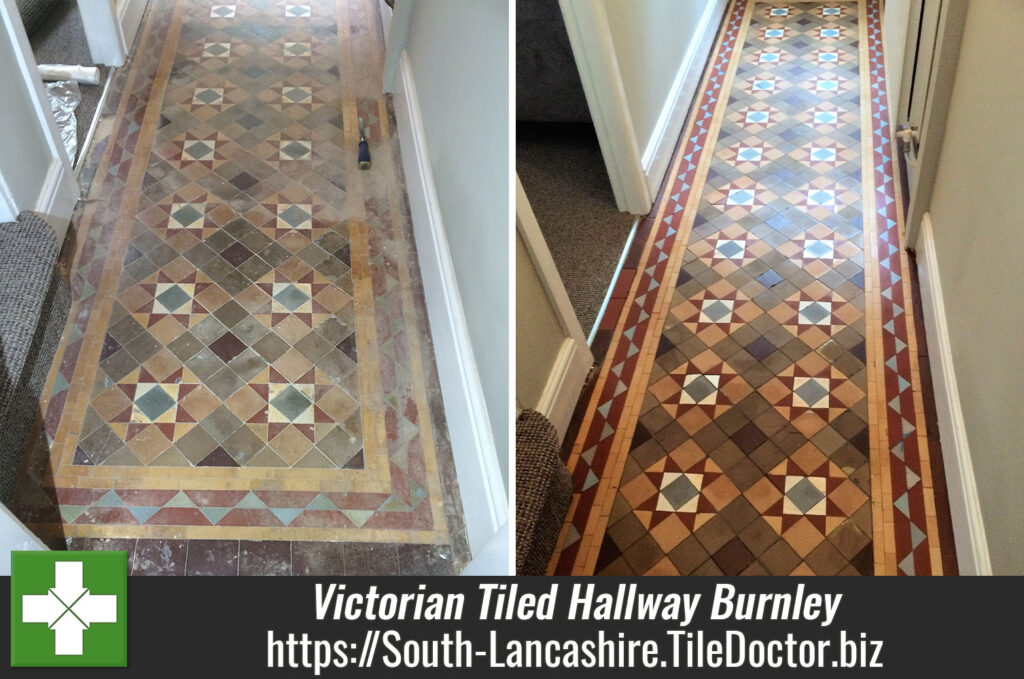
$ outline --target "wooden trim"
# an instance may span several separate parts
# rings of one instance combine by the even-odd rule
[[[79,190],[70,167],[58,158],[54,158],[49,167],[36,204],[33,210],[41,215],[54,230],[58,245],[62,244],[68,229],[71,217],[79,198]]]
[[[5,505],[0,504],[0,550],[9,554],[15,551],[44,551],[48,549],[44,543],[15,516]],[[0,576],[9,576],[11,572],[11,558],[0,559]]]
[[[560,443],[564,440],[576,403],[585,383],[586,377],[593,362],[592,357],[585,343],[581,346],[578,341],[571,338],[564,338],[542,393],[534,409],[545,415],[557,430]]]
[[[586,340],[558,271],[520,181],[516,176],[516,206],[517,228],[523,238],[523,242],[538,273],[547,294],[551,301],[559,321],[567,335],[574,340],[586,344]]]
[[[386,93],[394,93],[396,80],[399,76],[402,57],[405,51],[408,41],[414,7],[411,0],[396,0],[394,11],[381,0],[381,17],[387,17],[382,26],[385,44],[385,55],[382,73],[382,91]]]
[[[48,152],[52,160],[33,205],[17,205],[6,184],[0,185],[4,206],[15,214],[26,209],[40,210],[54,229],[59,242],[63,242],[78,196],[78,187],[74,179],[71,165],[52,114],[44,86],[37,72],[37,66],[26,34],[13,0],[0,0],[0,22],[10,40],[13,54],[28,91],[30,103],[46,143],[46,149],[38,149],[41,155]]]

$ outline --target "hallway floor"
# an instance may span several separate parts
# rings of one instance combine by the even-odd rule
[[[948,521],[943,489],[932,487],[932,467],[941,453],[926,431],[907,257],[902,245],[902,215],[895,185],[881,42],[881,10],[879,0],[762,2],[735,0],[723,26],[701,91],[649,224],[639,263],[619,280],[622,308],[608,352],[591,391],[569,462],[575,485],[574,501],[549,570],[559,574],[941,574],[953,547],[940,525]]]
[[[35,442],[15,499],[20,518],[42,535],[75,548],[126,548],[134,574],[457,574],[469,555],[427,324],[389,103],[379,91],[384,48],[376,0],[228,2],[153,0],[130,67],[118,75],[108,136],[93,148],[91,193],[76,219],[72,275],[75,306],[50,380],[43,418],[46,435]],[[359,118],[364,120],[373,158],[372,170],[359,171],[356,162]]]

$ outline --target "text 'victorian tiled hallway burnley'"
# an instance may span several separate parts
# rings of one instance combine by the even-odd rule
[[[129,67],[121,70],[110,99],[108,135],[91,150],[91,191],[72,224],[77,237],[71,262],[74,305],[43,403],[45,436],[37,437],[15,495],[19,518],[52,542],[79,548],[125,548],[132,573],[203,574],[340,574],[457,573],[469,556],[428,331],[389,102],[380,92],[384,36],[374,0],[223,1],[152,0]],[[371,171],[359,171],[356,158],[359,120],[363,119],[375,159]]]
[[[576,493],[549,570],[561,574],[936,574],[952,570],[945,491],[932,485],[932,465],[941,453],[927,433],[907,256],[903,249],[881,41],[880,1],[802,2],[732,2],[661,194],[643,225],[638,251],[620,277],[602,328],[610,338],[605,360],[583,398],[569,462]]]

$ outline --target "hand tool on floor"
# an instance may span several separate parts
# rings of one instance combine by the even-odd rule
[[[371,160],[367,141],[366,140],[363,118],[359,117],[359,132],[360,136],[358,158],[359,169],[366,170],[371,167]]]

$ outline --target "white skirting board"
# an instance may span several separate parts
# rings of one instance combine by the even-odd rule
[[[62,244],[66,235],[70,221],[79,197],[79,187],[68,164],[61,159],[54,159],[49,168],[34,211],[41,216],[53,227],[58,244]]]
[[[690,107],[697,93],[706,62],[717,37],[717,29],[728,4],[728,0],[714,0],[707,3],[694,39],[681,62],[672,86],[662,108],[654,129],[645,147],[641,161],[652,195],[656,195],[664,179],[679,137],[685,124]]]
[[[547,382],[535,408],[539,412],[546,416],[558,432],[559,443],[564,440],[583,385],[594,359],[589,352],[583,352],[580,346],[572,337],[564,339],[558,353]]]
[[[402,51],[394,95],[394,103],[413,226],[442,394],[470,546],[474,554],[481,554],[508,519],[508,498],[497,457],[497,453],[469,335],[435,187],[412,69],[407,54]]]
[[[7,576],[11,575],[10,553],[14,551],[44,551],[48,549],[28,528],[24,526],[14,514],[4,505],[0,503],[0,576]]]
[[[940,437],[959,568],[962,575],[991,575],[992,571],[980,504],[960,402],[942,292],[930,215],[925,213],[917,243],[917,258],[926,336],[928,340],[931,372],[934,389]]]

